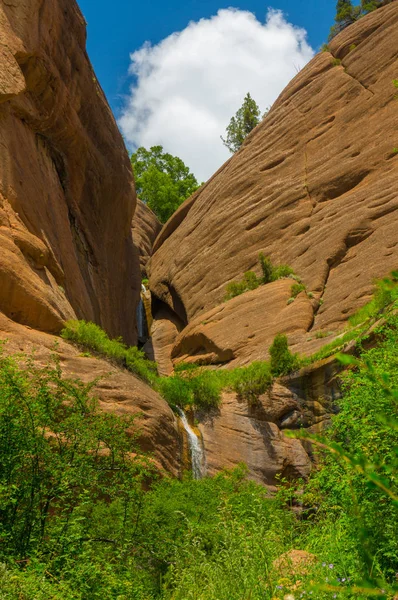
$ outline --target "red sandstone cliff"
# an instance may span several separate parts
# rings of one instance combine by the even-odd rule
[[[87,380],[102,378],[95,389],[103,408],[121,414],[140,413],[141,443],[169,471],[177,475],[179,468],[179,443],[174,415],[164,400],[136,378],[100,359],[83,357],[78,349],[50,334],[59,332],[65,319],[75,317],[93,321],[102,326],[110,336],[122,336],[127,343],[134,344],[136,340],[135,314],[141,285],[138,252],[133,243],[131,225],[136,202],[131,166],[122,138],[88,59],[85,48],[85,22],[75,0],[0,0],[0,339],[8,339],[4,352],[35,350],[35,360],[45,363],[53,351],[57,352],[65,375]]]

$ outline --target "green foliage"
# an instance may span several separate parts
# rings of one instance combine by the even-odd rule
[[[291,290],[291,296],[292,298],[296,298],[302,291],[306,291],[306,287],[304,284],[300,283],[296,283],[292,285]]]
[[[226,140],[221,136],[222,141],[232,154],[234,153],[240,148],[248,134],[256,127],[260,121],[260,110],[258,106],[248,93],[245,97],[242,105],[231,119],[231,120],[226,130],[227,134]]]
[[[398,272],[393,272],[390,278],[386,278],[380,281],[376,282],[376,287],[371,301],[360,309],[353,315],[349,319],[350,325],[354,326],[359,325],[365,322],[378,317],[382,314],[384,310],[398,300]]]
[[[90,392],[92,386],[64,379],[56,361],[38,370],[30,358],[0,358],[0,593],[3,600],[101,600],[106,597],[121,600],[268,600],[311,597],[320,600],[363,600],[374,595],[391,600],[396,592],[396,566],[398,562],[398,420],[398,316],[385,311],[386,322],[375,332],[380,345],[362,353],[360,360],[343,357],[350,368],[343,378],[343,395],[339,402],[339,411],[322,437],[310,437],[319,462],[306,486],[281,479],[278,493],[272,499],[262,487],[247,479],[245,466],[203,480],[155,478],[152,463],[137,450],[134,420],[99,412]],[[251,404],[271,383],[270,365],[256,362],[248,367],[227,371],[206,371],[193,365],[180,365],[175,375],[189,382],[205,376],[195,387],[199,390],[207,377],[213,380],[211,386],[230,387]],[[292,548],[313,552],[318,560],[302,574],[275,571],[274,560]],[[288,348],[285,336],[278,336],[275,355],[284,357]],[[304,518],[298,520],[288,504],[300,500]],[[178,399],[195,392],[190,386],[176,394]],[[305,431],[297,431],[294,436],[309,439]]]
[[[360,360],[342,355],[342,360],[352,368],[343,375],[343,396],[339,403],[339,413],[333,418],[332,426],[323,438],[318,437],[313,440],[314,445],[322,449],[320,456],[321,467],[310,482],[304,501],[321,504],[321,510],[314,519],[318,532],[312,532],[311,537],[314,544],[323,537],[327,527],[340,524],[345,528],[340,553],[352,555],[351,569],[356,569],[349,574],[356,578],[358,584],[373,589],[391,589],[390,584],[396,580],[396,567],[398,559],[398,423],[396,419],[398,402],[398,316],[391,314],[377,332],[381,343],[376,347],[362,353]],[[302,433],[299,437],[309,437]]]
[[[257,404],[260,395],[264,394],[271,386],[272,380],[271,369],[269,363],[265,362],[253,362],[247,367],[241,368],[237,368],[230,372],[228,380],[229,386],[237,393],[238,397],[248,402],[249,405],[253,405]]]
[[[273,266],[269,257],[265,257],[264,253],[262,251],[259,255],[259,259],[262,273],[262,283],[265,284],[270,283],[273,279],[273,274],[274,270]]]
[[[125,367],[144,381],[153,385],[157,378],[157,373],[156,364],[146,359],[144,352],[135,347],[127,347],[119,338],[111,340],[104,331],[96,324],[82,320],[71,320],[66,323],[64,328],[61,333],[61,337],[66,340],[73,342],[83,349],[87,349],[113,361],[121,366]]]
[[[253,271],[247,271],[244,275],[243,280],[240,282],[233,281],[228,284],[227,283],[225,300],[228,300],[241,294],[254,289],[258,288],[261,282]]]
[[[282,278],[289,277],[299,279],[294,273],[293,269],[287,265],[282,265],[274,266],[268,256],[266,258],[263,252],[259,254],[259,259],[262,275],[259,279],[253,271],[246,272],[242,281],[232,281],[227,284],[224,300],[225,301],[229,300],[246,292],[257,288],[261,285],[264,285]]]
[[[292,277],[293,279],[294,272],[292,268],[290,266],[286,265],[280,265],[273,267],[272,276],[272,281],[275,281],[283,278]]]
[[[277,334],[274,339],[269,351],[270,353],[270,367],[272,375],[277,376],[286,375],[298,368],[298,360],[297,355],[293,355],[289,350],[287,336],[282,334]]]
[[[142,201],[146,203],[162,223],[166,222],[182,203],[198,189],[199,185],[195,177],[181,159],[168,153],[163,153],[163,146],[152,146],[149,151],[141,146],[131,157],[131,161],[134,171],[137,194]]]
[[[323,346],[320,350],[309,357],[301,358],[299,360],[300,367],[307,366],[312,363],[329,357],[343,350],[348,344],[354,340],[358,343],[360,343],[363,335],[368,329],[366,325],[361,326],[363,327],[357,327],[337,336],[332,342]]]
[[[90,599],[122,594],[126,583],[118,580],[117,558],[131,555],[132,546],[127,534],[127,522],[136,511],[142,496],[142,481],[154,472],[149,462],[137,453],[134,418],[122,418],[98,410],[95,400],[90,395],[92,384],[86,385],[64,379],[59,365],[55,360],[41,369],[33,366],[33,360],[26,356],[21,365],[14,359],[0,356],[0,534],[1,540],[0,561],[10,566],[1,568],[0,577],[5,590],[1,598],[52,598],[51,583],[55,582],[53,594],[63,594],[56,597]],[[20,577],[12,575],[13,562],[27,568]],[[108,512],[107,523],[102,521],[101,514]]]
[[[352,0],[337,0],[336,9],[335,24],[331,29],[329,39],[330,40],[336,35],[363,16],[375,10],[381,6],[382,2],[375,0],[361,0],[361,5],[354,5]]]

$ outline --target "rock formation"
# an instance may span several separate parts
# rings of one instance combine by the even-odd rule
[[[318,54],[288,85],[261,124],[247,138],[242,148],[174,214],[157,238],[149,268],[151,288],[159,317],[155,314],[154,348],[166,372],[182,361],[229,368],[268,358],[268,350],[276,333],[287,333],[292,351],[310,355],[343,330],[348,317],[371,298],[375,279],[386,276],[398,263],[398,184],[398,108],[393,81],[398,75],[398,2],[392,1],[349,27],[331,41],[329,50]],[[273,485],[277,473],[306,476],[311,461],[301,444],[285,437],[282,430],[304,426],[316,430],[329,415],[338,392],[333,369],[327,361],[276,385],[254,408],[239,401],[234,394],[225,393],[220,411],[199,417],[210,473],[245,460],[254,479]],[[223,302],[228,282],[241,279],[246,271],[253,270],[260,276],[259,252],[269,257],[274,264],[290,264],[307,288],[291,301],[292,279],[282,279]]]
[[[132,228],[134,243],[138,251],[140,262],[141,274],[146,278],[146,266],[151,255],[154,242],[162,227],[161,223],[147,205],[138,199],[132,223]]]
[[[320,332],[337,331],[345,324],[347,317],[370,298],[375,278],[384,276],[398,263],[397,217],[398,197],[397,192],[398,154],[393,150],[397,145],[397,105],[393,79],[397,77],[396,57],[398,53],[398,5],[394,2],[368,15],[345,30],[331,42],[329,51],[319,53],[295,78],[280,96],[264,120],[248,137],[242,148],[172,217],[156,241],[150,267],[151,291],[188,326],[179,336],[173,350],[174,359],[203,354],[214,362],[234,361],[244,363],[253,358],[267,358],[267,351],[276,330],[287,332],[294,350],[305,354],[315,349],[309,338]],[[271,284],[223,304],[227,282],[241,278],[250,268],[260,274],[258,255],[262,251],[276,264],[289,264],[303,281],[313,298],[299,298],[289,305],[287,284]]]
[[[141,443],[165,469],[175,474],[179,472],[180,448],[174,415],[164,400],[138,379],[103,360],[85,357],[74,347],[49,333],[59,333],[65,319],[76,317],[97,322],[112,336],[122,336],[127,343],[134,344],[137,338],[135,316],[141,285],[139,261],[131,233],[131,223],[136,202],[131,166],[122,138],[88,59],[85,48],[85,22],[75,0],[0,0],[0,340],[8,339],[4,352],[35,351],[35,360],[43,365],[54,350],[58,353],[65,376],[78,377],[85,381],[102,377],[94,390],[103,408],[121,414],[140,414]],[[155,235],[156,224],[151,234],[150,226],[140,237]],[[137,216],[145,221],[145,210],[141,208]]]
[[[2,249],[0,260],[0,309],[13,320],[44,331],[57,332],[65,319],[75,315],[98,323],[113,336],[121,335],[129,344],[136,341],[135,323],[130,317],[138,303],[139,285],[138,257],[132,242],[130,225],[136,201],[131,168],[124,144],[85,51],[85,22],[75,2],[68,0],[25,0],[15,3],[2,0],[0,4],[0,119],[0,230]]]
[[[164,376],[180,361],[193,361],[216,368],[229,368],[268,358],[268,349],[276,333],[287,333],[292,350],[304,354],[311,354],[341,330],[350,314],[370,298],[374,280],[398,265],[397,217],[398,119],[393,79],[398,78],[398,1],[391,1],[345,30],[294,79],[241,148],[205,185],[186,201],[163,228],[145,204],[136,201],[130,161],[112,115],[85,52],[85,22],[74,0],[0,0],[0,339],[8,339],[4,352],[35,352],[35,360],[44,365],[56,351],[65,375],[87,381],[99,377],[95,390],[102,408],[121,414],[140,414],[141,443],[164,469],[176,475],[180,472],[182,446],[173,412],[157,393],[128,373],[99,358],[81,355],[78,349],[56,337],[67,318],[81,318],[99,323],[111,337],[120,336],[130,345],[137,341],[135,314],[141,286],[141,275],[149,273],[154,320],[152,328],[153,353]],[[273,487],[278,477],[307,477],[311,467],[311,449],[284,434],[284,430],[304,427],[316,432],[328,419],[339,391],[336,376],[338,366],[330,359],[279,381],[253,405],[244,404],[232,392],[225,392],[220,410],[196,415],[205,447],[208,474],[246,461],[254,479]],[[225,302],[226,285],[251,269],[260,274],[258,253],[262,252],[276,264],[289,264],[307,287],[292,301],[291,278],[278,280]]]

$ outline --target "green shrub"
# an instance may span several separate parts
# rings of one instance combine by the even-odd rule
[[[287,336],[282,334],[277,334],[274,339],[269,351],[270,353],[270,367],[272,375],[277,376],[286,375],[298,368],[298,360],[297,356],[292,354],[289,350]]]
[[[259,259],[262,275],[260,279],[253,271],[246,271],[242,281],[233,281],[227,284],[226,289],[225,301],[229,300],[246,292],[257,288],[261,285],[264,285],[282,278],[291,277],[301,282],[300,278],[294,275],[293,269],[287,265],[273,266],[270,259],[260,252]]]
[[[127,347],[120,338],[111,340],[106,333],[96,324],[82,320],[71,320],[66,323],[64,328],[61,333],[61,337],[76,344],[83,349],[87,349],[113,361],[129,370],[147,383],[153,384],[157,378],[157,371],[156,364],[146,359],[144,352],[135,347]]]
[[[291,296],[292,298],[296,298],[302,291],[306,291],[306,287],[304,284],[298,283],[296,283],[292,285],[291,290]]]
[[[190,381],[176,375],[168,377],[160,378],[158,384],[159,391],[171,407],[178,407],[183,408],[194,403],[193,391],[190,384]]]
[[[221,401],[221,383],[216,372],[206,370],[202,370],[200,373],[191,379],[190,384],[193,394],[193,402],[196,407],[206,409],[219,406]]]
[[[244,281],[242,282],[233,281],[229,283],[228,282],[226,289],[226,294],[224,298],[225,301],[229,300],[242,294],[246,291],[248,291],[246,285]]]
[[[259,259],[262,273],[262,283],[265,284],[270,283],[273,279],[273,267],[271,261],[268,257],[265,257],[264,253],[260,253],[259,255]]]
[[[290,266],[286,265],[279,265],[273,268],[272,278],[272,281],[275,281],[284,278],[290,277],[294,275],[294,271],[293,270]]]
[[[246,285],[246,289],[249,290],[253,290],[258,288],[261,282],[253,271],[246,271],[244,275],[244,282]]]
[[[270,387],[272,383],[272,377],[269,363],[265,362],[253,362],[247,367],[241,368],[237,368],[229,374],[230,387],[237,393],[238,397],[247,401],[251,405],[256,405],[260,395],[264,394]]]
[[[392,598],[393,592],[390,585],[395,582],[398,556],[398,428],[396,419],[398,395],[398,316],[389,314],[386,323],[378,329],[380,344],[367,352],[362,351],[360,360],[345,356],[340,357],[351,368],[343,374],[342,397],[338,402],[339,410],[323,437],[314,439],[312,443],[321,445],[322,453],[318,455],[319,469],[314,473],[303,499],[304,503],[317,504],[320,510],[314,524],[319,531],[308,532],[307,540],[319,547],[319,539],[323,537],[325,548],[325,535],[332,526],[344,531],[340,544],[340,555],[335,556],[339,564],[335,566],[341,570],[342,556],[351,556],[351,573],[346,571],[344,577],[353,576],[360,587],[373,589],[390,588],[390,592],[385,597]],[[299,437],[309,438],[303,431]]]

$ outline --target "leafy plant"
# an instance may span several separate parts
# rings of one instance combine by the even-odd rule
[[[282,278],[291,277],[299,281],[301,281],[299,277],[295,276],[292,268],[287,265],[282,265],[274,266],[268,256],[266,258],[263,252],[259,254],[259,259],[262,275],[259,279],[253,271],[246,272],[242,281],[233,281],[227,284],[224,302],[246,292],[257,288],[261,285],[264,285]]]
[[[229,386],[237,393],[238,397],[246,401],[252,406],[257,404],[260,395],[264,394],[271,386],[272,380],[271,369],[269,363],[265,362],[254,362],[245,368],[238,368],[231,372],[229,379]]]
[[[136,189],[139,197],[156,215],[162,223],[166,222],[183,202],[197,190],[199,186],[195,177],[181,159],[163,151],[163,146],[152,146],[149,151],[143,147],[138,148],[136,152],[132,154],[131,161],[135,176]]]
[[[296,283],[292,285],[291,290],[291,296],[292,298],[296,298],[302,291],[306,291],[306,287],[304,284],[300,283]]]
[[[297,356],[292,354],[289,350],[287,336],[282,334],[277,334],[274,339],[269,351],[270,353],[270,367],[272,375],[276,376],[287,375],[298,367],[298,360]]]

